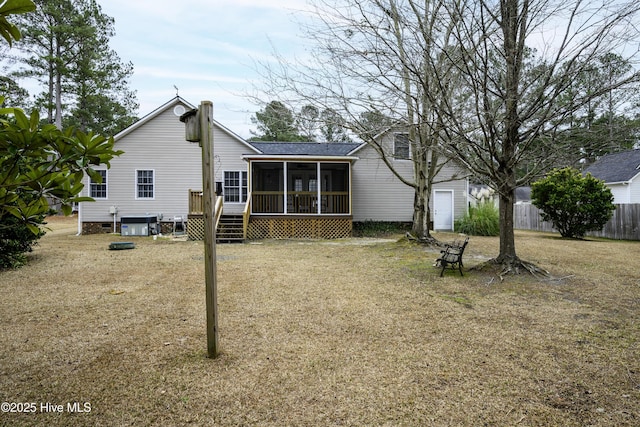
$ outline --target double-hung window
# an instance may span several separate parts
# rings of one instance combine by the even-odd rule
[[[97,199],[107,199],[107,170],[98,170],[96,171],[102,178],[101,182],[97,182],[90,178],[90,197]]]
[[[224,201],[230,203],[244,203],[247,199],[247,171],[224,171],[224,183],[223,187]]]
[[[154,170],[136,170],[136,199],[154,199]]]
[[[410,143],[409,139],[408,134],[404,133],[398,133],[394,135],[394,159],[410,159]]]

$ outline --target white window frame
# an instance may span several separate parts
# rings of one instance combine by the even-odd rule
[[[89,178],[89,196],[97,200],[104,200],[108,199],[108,169],[96,169],[96,171],[100,173],[104,173],[103,179],[102,183],[98,183],[94,181],[90,176]],[[104,187],[104,197],[96,196],[94,194],[94,190],[96,190],[96,187]]]
[[[248,196],[248,172],[245,170],[229,170],[223,172],[223,191],[224,203],[233,203],[242,204],[246,203]],[[227,186],[227,173],[237,173],[239,181],[239,186]],[[227,188],[233,188],[239,190],[239,201],[231,201],[227,200],[228,194]]]
[[[396,160],[411,160],[412,158],[411,147],[411,142],[409,139],[409,134],[405,132],[399,132],[393,134],[393,158]],[[397,148],[396,144],[397,142],[397,138],[402,135],[406,136],[407,144],[407,153],[408,153],[407,157],[402,156],[398,156]]]
[[[156,191],[156,177],[154,169],[135,169],[135,200],[154,200]],[[152,188],[151,187],[152,197],[140,196],[140,185],[150,185],[148,184],[140,184],[138,180],[139,178],[139,172],[151,172],[152,182],[151,184]]]

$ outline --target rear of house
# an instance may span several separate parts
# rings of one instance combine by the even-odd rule
[[[185,141],[185,125],[179,121],[180,115],[194,107],[181,98],[177,97],[115,136],[115,148],[125,152],[121,156],[112,160],[110,168],[101,168],[103,183],[94,183],[87,177],[83,194],[94,198],[95,202],[81,203],[79,207],[79,226],[82,233],[115,232],[120,233],[122,220],[157,218],[158,231],[169,232],[176,221],[186,221],[189,213],[189,189],[200,190],[202,186],[202,161],[201,148],[198,144]],[[216,146],[215,180],[222,181],[226,179],[227,184],[237,189],[242,184],[238,182],[244,172],[246,177],[246,164],[241,157],[250,147],[237,136],[216,122],[213,129]],[[244,205],[240,199],[230,201],[224,209],[241,211]],[[223,157],[226,163],[220,162]]]
[[[363,145],[352,153],[358,158],[353,167],[353,220],[358,222],[369,221],[402,222],[412,223],[413,215],[414,189],[401,182],[389,169],[375,149],[369,145]],[[467,175],[458,167],[449,164],[443,168],[438,176],[431,195],[430,206],[434,230],[453,230],[455,220],[463,216],[468,210],[468,179],[455,177]],[[411,154],[407,147],[403,155],[402,150],[398,145],[406,141],[406,133],[398,132],[388,132],[379,136],[381,148],[387,152],[395,170],[409,180],[413,180],[413,163],[410,158]]]
[[[412,222],[414,191],[391,173],[374,149],[366,144],[352,143],[286,143],[247,142],[214,120],[214,179],[222,191],[224,216],[240,216],[243,237],[258,238],[320,237],[325,238],[345,237],[350,235],[353,221]],[[92,196],[96,202],[81,203],[79,209],[79,229],[84,233],[108,232],[140,234],[166,233],[185,220],[194,231],[202,217],[201,197],[202,183],[201,146],[185,141],[185,126],[178,118],[194,106],[177,97],[115,136],[116,148],[125,153],[112,161],[110,169],[102,168],[103,183],[91,182],[88,177],[83,195]],[[436,185],[430,200],[435,230],[452,230],[454,220],[467,212],[467,179],[453,179],[460,171],[454,167],[445,167],[438,180],[452,179]],[[397,170],[409,178],[414,173],[408,150],[406,155],[393,160]],[[389,150],[401,150],[396,144],[398,132],[381,135]]]

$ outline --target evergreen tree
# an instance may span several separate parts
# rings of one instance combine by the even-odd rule
[[[91,200],[78,196],[83,187],[83,179],[86,173],[98,182],[102,178],[92,167],[103,164],[109,165],[109,160],[123,152],[113,150],[113,139],[71,129],[61,131],[51,124],[42,125],[37,110],[27,116],[20,108],[0,107],[0,268],[21,266],[27,260],[24,256],[44,233],[40,226],[50,210],[48,200],[52,199],[60,201],[65,214],[71,213],[71,203]],[[0,6],[0,34],[10,45],[22,37],[18,28],[7,20],[8,15],[28,12],[36,8],[30,0],[6,0]],[[0,95],[0,105],[4,105],[5,99]]]
[[[73,126],[85,131],[91,131],[102,134],[113,134],[130,125],[136,119],[133,113],[138,107],[134,93],[128,87],[128,80],[133,72],[133,65],[129,63],[123,64],[115,51],[98,49],[95,46],[107,46],[110,37],[115,36],[113,19],[103,14],[94,0],[81,0],[78,4],[83,15],[83,21],[93,23],[85,34],[80,34],[77,58],[70,68],[71,80],[69,84],[69,92],[75,94],[75,102],[70,110],[70,115],[63,120],[64,127]]]
[[[114,20],[103,14],[95,0],[35,0],[36,11],[24,16],[20,23],[24,36],[19,46],[24,55],[16,57],[23,63],[23,68],[15,75],[36,78],[46,89],[36,96],[36,106],[46,112],[48,122],[55,123],[58,128],[69,125],[77,126],[85,131],[113,133],[134,122],[137,105],[134,92],[128,90],[128,81],[133,71],[131,63],[123,64],[117,54],[107,47],[109,38],[114,35]]]
[[[255,135],[250,139],[257,141],[299,142],[305,139],[299,133],[293,112],[285,105],[279,101],[272,101],[267,104],[263,110],[255,113],[255,117],[252,118],[252,122],[257,126],[258,132],[251,132]]]

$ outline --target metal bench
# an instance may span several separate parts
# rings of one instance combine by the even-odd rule
[[[440,257],[436,261],[436,266],[441,268],[440,277],[443,277],[444,270],[449,266],[453,269],[457,267],[462,277],[463,275],[462,271],[463,263],[462,257],[470,237],[466,237],[462,243],[458,242],[454,242],[446,245],[445,249],[441,251]]]

